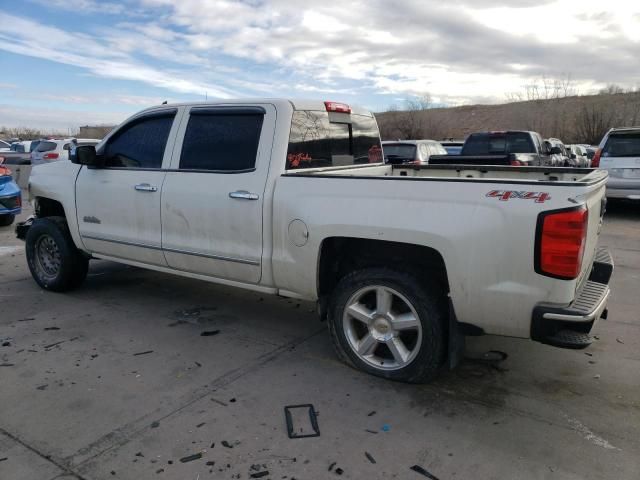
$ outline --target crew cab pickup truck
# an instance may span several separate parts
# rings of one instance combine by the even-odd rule
[[[33,278],[44,289],[61,292],[82,284],[91,258],[104,259],[266,293],[316,301],[341,360],[375,375],[408,382],[428,382],[447,361],[451,367],[459,357],[465,334],[507,335],[570,348],[587,347],[593,323],[605,312],[613,263],[607,251],[597,248],[607,173],[600,170],[521,167],[445,167],[422,165],[388,165],[381,162],[379,133],[374,117],[367,111],[336,102],[266,100],[164,105],[142,111],[124,122],[96,146],[79,146],[72,161],[37,166],[30,180],[30,198],[35,204],[36,219],[17,227],[18,236],[26,239],[26,256]]]
[[[558,160],[560,151],[544,141],[538,133],[529,131],[493,131],[474,133],[468,136],[459,155],[454,157],[450,156],[434,156],[430,158],[430,164],[449,165],[455,164],[476,165],[501,165],[524,166],[564,166],[564,162]]]

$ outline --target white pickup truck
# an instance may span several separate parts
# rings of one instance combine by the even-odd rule
[[[340,103],[266,100],[164,105],[148,109],[126,120],[97,146],[78,147],[75,159],[33,168],[29,196],[35,204],[35,218],[17,227],[18,236],[25,239],[28,264],[35,281],[46,290],[63,291],[79,286],[86,276],[89,259],[98,258],[258,291],[318,302],[320,315],[328,320],[330,334],[340,358],[362,370],[391,379],[412,382],[429,381],[448,360],[451,366],[459,356],[464,335],[492,334],[526,338],[567,348],[584,348],[591,342],[590,331],[595,321],[605,314],[613,263],[609,254],[596,246],[604,209],[606,171],[536,167],[398,166],[384,165],[376,121],[370,112]]]

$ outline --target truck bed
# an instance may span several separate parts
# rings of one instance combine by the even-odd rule
[[[377,165],[372,165],[320,168],[285,173],[285,175],[323,177],[347,176],[353,178],[369,178],[374,177],[381,178],[414,180],[435,181],[464,181],[494,183],[501,183],[574,186],[584,186],[601,181],[607,176],[606,172],[598,169],[576,168],[541,167],[494,166],[448,165]]]

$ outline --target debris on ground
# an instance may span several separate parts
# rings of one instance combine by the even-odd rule
[[[200,428],[206,424],[206,422],[203,422],[197,425],[196,424],[196,428]]]
[[[213,330],[209,331],[205,331],[201,332],[200,336],[212,336],[216,335],[220,333],[220,330]]]
[[[369,417],[370,417],[376,414],[377,413],[375,410],[370,412],[366,415]]]
[[[618,343],[623,344],[625,343],[618,337],[617,336],[616,340]]]
[[[602,377],[601,376],[600,374],[597,374],[593,376],[594,379],[598,379]]]
[[[47,345],[42,348],[47,349],[53,348],[53,347],[61,344],[65,342],[67,340],[63,340],[61,341],[60,341]]]
[[[364,430],[367,432],[373,434],[377,434],[378,432],[373,430],[367,429]]]
[[[336,462],[332,462],[334,463],[331,463],[328,469],[329,472],[331,472],[335,466],[336,464]]]
[[[386,432],[390,431],[390,425],[386,424],[384,424],[381,429],[382,431]]]
[[[339,468],[336,468],[334,472],[335,472],[335,474],[340,476],[341,475],[345,472],[344,471],[342,468],[338,467]]]
[[[42,391],[46,389],[48,386],[48,384],[46,384],[36,387],[37,389]]]
[[[591,357],[592,356],[594,355],[590,352],[584,352],[584,354]]]
[[[0,462],[2,462],[8,460],[8,457],[2,457],[4,458],[0,458]]]
[[[12,363],[2,363],[1,365],[0,363],[0,367],[12,367],[16,365]]]
[[[419,465],[414,465],[409,469],[420,474],[432,480],[439,480],[438,478]]]
[[[149,354],[155,352],[152,350],[147,350],[149,351],[138,352],[133,354],[133,356],[139,356]]]
[[[185,463],[189,462],[202,458],[202,453],[197,453],[192,455],[191,455],[181,458],[180,461],[181,463]]]
[[[51,326],[53,327],[45,327],[44,330],[47,331],[55,331],[60,330],[60,328],[55,326]]]
[[[221,443],[224,447],[229,448],[233,448],[235,447],[228,442],[229,441],[224,440]]]
[[[208,466],[213,466],[215,465],[215,461],[207,461],[206,464]]]
[[[164,468],[161,468],[157,470],[156,473],[157,474],[163,473],[165,471]]]
[[[365,451],[364,453],[366,457],[370,462],[370,463],[375,464],[377,463],[373,456],[369,453]]]
[[[320,432],[317,419],[318,414],[312,404],[302,404],[298,405],[290,405],[284,407],[285,418],[288,437],[291,439],[296,439],[320,436]],[[294,413],[300,422],[302,412],[299,411],[304,411],[307,415],[308,421],[309,423],[306,429],[302,427],[298,428],[294,428]]]
[[[261,478],[266,476],[269,475],[269,471],[267,470],[263,471],[250,474],[250,478]]]
[[[150,426],[152,427],[150,428],[158,428],[160,424],[159,422],[155,421],[153,422],[152,422]]]

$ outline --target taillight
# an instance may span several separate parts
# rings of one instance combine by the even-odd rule
[[[598,148],[592,159],[591,163],[591,167],[599,167],[600,163],[601,153],[602,155],[602,149]]]
[[[566,210],[544,212],[539,215],[536,236],[536,252],[535,269],[537,273],[556,278],[569,280],[577,278],[581,270],[588,223],[588,210],[583,206]]]
[[[48,160],[58,159],[59,155],[58,153],[45,153],[43,157],[43,159]]]
[[[329,101],[325,101],[324,103],[327,112],[349,113],[350,114],[351,113],[351,109],[349,105],[342,103]]]
[[[22,205],[22,201],[21,194],[19,194],[16,200],[16,207],[21,207]]]

